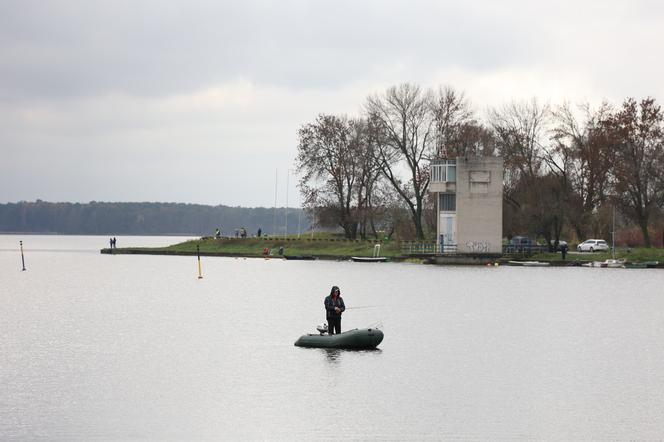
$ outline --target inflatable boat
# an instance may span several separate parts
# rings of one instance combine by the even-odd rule
[[[354,329],[335,335],[329,335],[325,333],[315,334],[307,334],[302,336],[293,344],[300,347],[319,348],[359,349],[371,349],[376,347],[382,342],[384,335],[382,331],[376,328],[367,328],[365,329]]]

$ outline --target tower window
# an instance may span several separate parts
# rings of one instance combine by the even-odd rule
[[[456,211],[456,193],[439,193],[439,211]]]

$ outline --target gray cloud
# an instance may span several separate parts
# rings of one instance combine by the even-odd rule
[[[167,94],[197,89],[207,84],[242,77],[253,81],[295,87],[327,88],[372,75],[373,71],[397,63],[406,63],[419,70],[442,65],[462,65],[477,69],[499,66],[531,56],[538,51],[530,39],[521,39],[513,18],[500,20],[480,10],[469,10],[436,2],[411,2],[392,5],[388,2],[308,2],[244,2],[242,8],[235,2],[73,2],[25,1],[4,6],[0,20],[0,37],[4,42],[0,64],[1,96],[5,98],[44,96],[66,97],[120,91],[132,94]]]
[[[466,91],[480,111],[485,106],[536,95],[545,100],[622,100],[626,95],[664,97],[664,62],[660,61],[664,8],[658,1],[562,1],[546,4],[522,0],[463,3],[448,1],[170,1],[0,0],[0,201],[41,198],[67,200],[160,200],[255,205],[273,204],[274,169],[279,167],[283,179],[295,153],[297,127],[320,112],[357,113],[367,95],[406,80],[429,86],[448,84]]]

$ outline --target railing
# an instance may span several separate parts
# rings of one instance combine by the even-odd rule
[[[441,254],[441,248],[439,243],[416,241],[401,241],[401,250],[402,254],[413,255],[428,255],[426,254],[434,255]],[[442,253],[457,253],[457,244],[444,244]]]
[[[375,244],[374,247],[373,253],[373,257],[376,258],[380,256],[380,251],[381,245],[379,244]]]
[[[401,241],[401,253],[407,255],[436,255],[441,254],[440,243],[417,241]],[[503,254],[517,254],[530,255],[538,253],[545,253],[549,252],[549,248],[545,245],[515,245],[510,244],[501,246]],[[455,253],[458,251],[457,244],[444,244],[442,254]]]
[[[545,245],[539,245],[517,244],[508,244],[502,246],[503,254],[522,254],[527,255],[539,253],[545,253],[549,252],[549,247]]]

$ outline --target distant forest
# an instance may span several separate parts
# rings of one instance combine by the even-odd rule
[[[165,203],[143,202],[139,203],[107,202],[74,203],[62,202],[52,202],[38,201],[0,204],[0,232],[9,233],[35,233],[109,235],[189,235],[212,236],[216,228],[221,228],[223,236],[235,236],[235,229],[246,228],[248,235],[253,236],[260,227],[263,234],[283,234],[288,216],[288,234],[298,234],[298,228],[303,232],[310,229],[310,218],[302,209],[289,208],[287,213],[285,208],[275,208],[252,208],[174,203]]]

